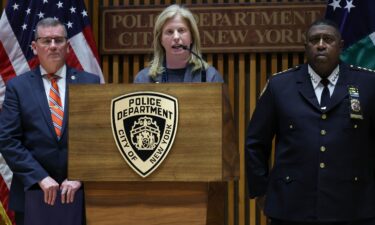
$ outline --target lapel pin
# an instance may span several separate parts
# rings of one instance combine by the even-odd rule
[[[71,77],[72,80],[75,80],[76,78],[75,74],[74,76],[73,74]]]

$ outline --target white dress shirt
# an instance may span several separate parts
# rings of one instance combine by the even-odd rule
[[[312,69],[310,65],[308,65],[308,71],[316,96],[320,104],[321,97],[324,87],[325,86],[321,83],[320,82],[322,78]],[[330,94],[331,97],[332,95],[339,76],[339,66],[337,66],[327,78],[329,81],[328,87]]]
[[[60,77],[57,81],[57,83],[59,90],[60,97],[62,105],[63,110],[64,109],[65,103],[66,82],[66,65],[65,65],[59,69],[55,74],[56,76]],[[40,69],[44,86],[47,99],[47,102],[49,98],[50,86],[51,88],[51,83],[47,76],[48,73],[46,71],[41,65],[40,68]]]

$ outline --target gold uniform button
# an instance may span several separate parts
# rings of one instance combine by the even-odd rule
[[[321,135],[326,135],[326,131],[325,130],[321,130],[320,134],[321,132]]]
[[[320,163],[320,168],[322,168],[322,169],[326,167],[325,163]]]
[[[321,146],[320,149],[321,152],[325,152],[326,151],[326,147],[325,146]]]
[[[322,114],[321,118],[324,120],[327,119],[327,115],[326,114]]]

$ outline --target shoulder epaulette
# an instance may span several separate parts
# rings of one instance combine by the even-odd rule
[[[375,70],[363,67],[356,66],[354,65],[350,65],[350,68],[358,71],[363,71],[374,72],[375,74]]]
[[[273,76],[281,74],[288,72],[299,70],[301,66],[299,65],[296,66],[291,68],[289,68],[283,71],[279,72],[273,74]]]

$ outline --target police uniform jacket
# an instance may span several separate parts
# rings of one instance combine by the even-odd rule
[[[375,217],[375,193],[374,172],[375,162],[374,158],[375,144],[375,73],[352,67],[340,63],[338,80],[326,111],[321,110],[308,73],[306,64],[274,76],[270,78],[268,84],[260,98],[248,127],[245,151],[249,191],[250,197],[266,195],[265,212],[267,216],[290,221],[347,221]],[[348,89],[350,86],[358,88],[360,111],[356,113],[362,115],[363,119],[351,118],[353,108]],[[275,147],[274,164],[272,169],[268,169],[271,156],[272,141],[275,136]]]

